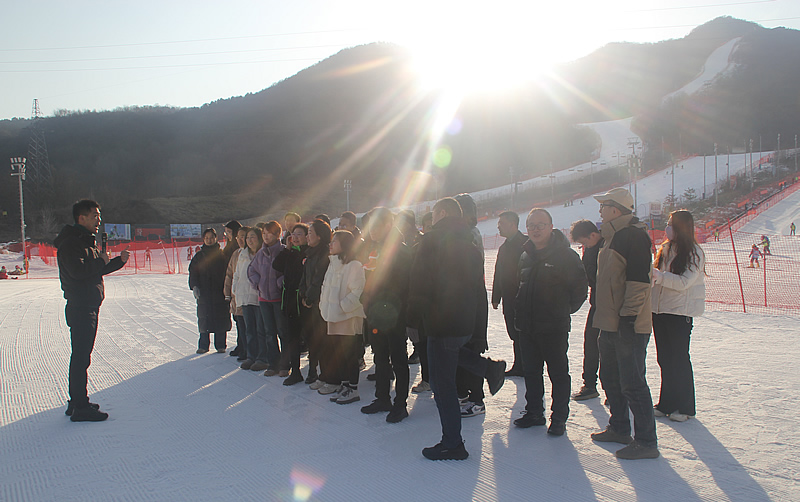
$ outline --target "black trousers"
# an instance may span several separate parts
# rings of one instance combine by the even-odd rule
[[[358,385],[360,371],[359,366],[360,351],[363,346],[361,337],[354,335],[326,335],[328,340],[328,345],[331,354],[329,368],[325,375],[329,375],[331,380],[338,380],[339,383],[348,382],[353,388]]]
[[[519,340],[521,347],[526,388],[526,410],[530,413],[538,416],[544,414],[544,387],[543,372],[545,362],[552,387],[551,419],[562,422],[567,420],[569,413],[569,406],[571,381],[567,356],[568,342],[568,332],[544,332],[530,333],[522,332]]]
[[[693,326],[693,321],[692,317],[668,314],[653,314],[653,329],[657,352],[657,360],[661,370],[661,387],[659,401],[656,408],[667,414],[677,411],[683,414],[695,416],[696,412],[695,405],[695,392],[692,366],[689,353],[690,337]]]
[[[71,402],[78,408],[88,406],[89,402],[87,388],[87,372],[91,362],[91,357],[96,337],[99,311],[99,307],[76,305],[67,303],[65,310],[66,321],[70,329],[72,350],[69,368],[69,392]]]
[[[395,374],[395,396],[394,405],[401,408],[406,406],[409,390],[409,382],[410,374],[408,366],[407,339],[405,329],[396,327],[388,330],[380,330],[370,326],[370,340],[373,351],[373,358],[375,365],[376,399],[383,401],[390,401],[390,371]]]
[[[303,320],[299,317],[287,317],[288,332],[286,336],[286,346],[282,348],[282,358],[285,358],[285,365],[291,369],[292,374],[300,374],[300,355],[302,339],[302,326]],[[308,315],[308,309],[304,309],[303,315]],[[282,368],[284,362],[282,360]]]
[[[513,304],[513,300],[509,300],[508,305],[504,299],[502,306],[504,319],[507,331],[508,334],[513,343],[513,348],[514,358],[512,367],[518,365],[522,366],[523,361],[520,352],[520,345],[519,340],[520,332],[516,329],[515,322],[515,310]]]
[[[585,386],[591,388],[596,388],[597,382],[600,359],[599,350],[599,341],[600,329],[592,327],[595,310],[595,306],[591,306],[588,314],[584,332],[584,353],[582,378]]]

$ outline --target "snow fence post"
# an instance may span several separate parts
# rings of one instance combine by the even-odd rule
[[[741,277],[741,272],[738,263],[738,258],[736,252],[734,238],[729,218],[728,221],[728,227],[731,238],[732,248],[733,246],[733,252],[737,273],[740,289],[741,296],[742,300],[743,312],[746,313],[746,306]]]

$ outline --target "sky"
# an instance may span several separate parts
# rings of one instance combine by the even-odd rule
[[[264,89],[345,48],[380,41],[408,46],[418,56],[420,73],[434,85],[468,81],[476,87],[498,87],[535,76],[556,63],[577,59],[610,42],[650,42],[683,37],[695,27],[723,14],[760,23],[764,27],[800,28],[800,2],[793,0],[628,0],[540,2],[508,1],[483,2],[417,1],[396,2],[307,0],[285,1],[230,0],[225,2],[172,0],[129,2],[32,0],[24,2],[6,2],[3,8],[3,28],[0,32],[0,119],[31,116],[33,99],[37,99],[45,117],[59,110],[111,110],[119,107],[153,105],[191,107]]]

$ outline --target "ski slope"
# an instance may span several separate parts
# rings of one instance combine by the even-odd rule
[[[755,234],[778,235],[789,235],[791,222],[794,222],[796,226],[800,226],[800,190],[782,200],[773,207],[758,216],[740,228],[739,231]]]
[[[737,47],[742,37],[736,37],[719,47],[709,56],[700,73],[696,78],[676,91],[667,95],[663,101],[678,94],[694,94],[709,84],[714,80],[727,74],[735,69],[736,65],[730,60]]]
[[[312,500],[522,500],[619,501],[647,500],[730,501],[800,500],[800,440],[797,362],[800,344],[775,342],[776,332],[786,339],[797,333],[796,318],[713,312],[695,320],[692,349],[697,391],[698,417],[682,424],[659,418],[657,426],[661,459],[627,462],[614,458],[615,445],[593,443],[588,435],[605,427],[609,415],[600,398],[572,404],[565,437],[548,437],[543,427],[520,430],[511,424],[524,407],[524,381],[511,378],[496,396],[487,397],[487,414],[463,420],[463,433],[470,458],[462,462],[432,462],[421,457],[421,449],[440,441],[440,424],[430,392],[409,397],[410,417],[398,424],[386,424],[383,414],[365,416],[358,409],[370,401],[375,386],[361,375],[361,402],[340,407],[302,384],[285,388],[279,379],[239,369],[233,357],[213,353],[196,356],[195,307],[183,275],[135,275],[107,278],[107,298],[101,310],[99,331],[89,375],[90,398],[111,414],[103,423],[71,423],[65,415],[69,338],[57,279],[0,281],[0,500],[83,501],[92,498],[123,501]],[[574,390],[580,386],[583,328],[588,304],[574,315],[569,356]],[[490,310],[489,355],[512,359],[512,350],[500,310]],[[660,384],[653,343],[647,358],[648,380],[655,395]],[[491,278],[496,251],[487,251],[487,276]],[[412,380],[419,381],[419,365],[411,366]],[[236,333],[229,333],[229,347],[233,346]]]

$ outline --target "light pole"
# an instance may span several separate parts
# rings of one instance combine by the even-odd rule
[[[717,143],[714,143],[715,167],[715,182],[714,187],[715,203],[715,207],[719,206],[718,205],[718,150]]]
[[[795,171],[798,172],[798,167],[797,154],[798,154],[797,150],[798,146],[797,147],[798,141],[798,135],[796,134],[794,138],[795,142],[795,150],[794,154],[795,166]]]
[[[12,170],[11,176],[18,176],[19,182],[20,217],[21,227],[22,249],[23,261],[26,274],[28,270],[27,263],[24,210],[23,187],[23,180],[25,180],[26,164],[26,158],[12,158],[10,159]]]
[[[751,191],[754,190],[754,181],[753,160],[753,140],[751,139],[749,140],[750,158],[750,165]]]
[[[780,144],[781,136],[780,132],[777,136],[777,152],[776,152],[773,164],[773,177],[777,175],[778,165],[780,158],[781,149]]]
[[[352,180],[346,179],[348,180],[344,180],[344,188],[346,195],[346,210],[350,212],[350,194],[352,190]]]
[[[704,158],[703,179],[704,180],[702,194],[702,199],[705,200],[706,196],[706,156],[704,153]]]

